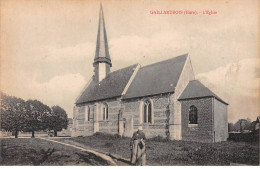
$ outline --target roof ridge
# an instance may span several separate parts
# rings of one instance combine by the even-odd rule
[[[126,68],[137,66],[138,64],[141,65],[138,63],[132,65],[119,69],[115,70],[109,73],[108,75],[116,72],[124,69],[128,69]]]
[[[140,63],[136,63],[126,67],[119,69],[116,70],[109,73],[110,74],[120,70],[128,68],[137,65],[135,66],[140,65],[140,69],[152,66],[156,64],[158,64],[171,60],[176,59],[178,57],[184,56],[188,56],[188,53],[186,53],[169,59],[164,60],[150,64],[145,66],[141,66],[141,64]],[[179,63],[181,62],[177,62],[175,63]]]
[[[171,60],[177,59],[179,57],[184,56],[188,56],[188,53],[184,54],[168,59],[164,60],[150,64],[142,67],[139,69],[145,68],[156,65],[156,64],[160,64],[168,61]],[[180,61],[178,62],[177,62],[174,64],[182,62]]]

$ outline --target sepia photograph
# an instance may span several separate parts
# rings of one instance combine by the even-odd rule
[[[203,0],[199,1],[185,0],[57,0],[0,0],[0,166],[151,166],[259,166],[260,76],[259,0]]]

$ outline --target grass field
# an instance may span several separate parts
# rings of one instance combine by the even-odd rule
[[[230,165],[230,163],[235,163],[251,165],[259,165],[259,144],[254,143],[236,142],[230,142],[232,141],[210,144],[180,141],[171,141],[158,137],[156,138],[146,140],[147,164],[150,165]],[[0,139],[0,150],[1,154],[0,159],[0,165],[81,165],[109,165],[101,159],[97,160],[97,158],[91,154],[77,150],[77,149],[59,144],[35,138],[19,138],[17,139],[10,138]],[[122,138],[116,135],[109,135],[98,133],[93,136],[86,137],[66,138],[59,138],[58,141],[73,143],[74,142],[82,144],[91,149],[97,150],[101,152],[107,152],[119,155],[125,158],[130,158],[130,153],[129,146],[130,138]]]
[[[230,141],[218,143],[210,144],[212,143],[200,143],[180,141],[171,141],[159,137],[155,138],[146,140],[146,144],[147,160],[148,165],[230,165],[230,163],[235,163],[251,165],[259,165],[259,144],[255,143],[235,142]],[[130,138],[122,138],[118,136],[114,135],[109,135],[98,133],[93,136],[83,137],[69,138],[59,139],[60,141],[64,141],[68,140],[80,143],[90,148],[119,155],[125,158],[130,158],[130,152],[129,148]]]
[[[107,161],[101,159],[93,154],[89,153],[83,152],[74,148],[65,146],[60,144],[42,140],[35,138],[16,138],[18,139],[10,138],[0,139],[0,153],[1,151],[0,160],[0,165],[52,165],[50,166],[64,165],[108,165]]]

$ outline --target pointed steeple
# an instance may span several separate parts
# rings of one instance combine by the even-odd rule
[[[112,65],[109,53],[107,38],[105,26],[105,23],[102,5],[100,2],[99,20],[97,37],[96,50],[93,66],[94,66],[94,70],[95,74],[94,79],[99,82],[106,77],[107,74],[110,73],[110,67],[112,67]]]
[[[105,26],[105,24],[104,15],[103,10],[101,2],[100,4],[99,21],[97,37],[96,50],[94,62],[94,64],[98,62],[105,62],[112,66],[109,53],[107,38]]]

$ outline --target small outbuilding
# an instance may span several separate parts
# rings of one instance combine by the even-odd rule
[[[228,132],[227,109],[228,104],[197,80],[194,80],[189,82],[187,86],[181,95],[178,100],[181,102],[182,126],[182,140],[188,140],[208,142],[216,142],[223,141],[227,140],[228,136]]]

